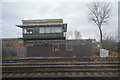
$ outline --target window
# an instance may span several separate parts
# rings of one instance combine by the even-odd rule
[[[59,51],[59,44],[54,44],[53,47],[53,51]]]
[[[38,28],[39,32],[40,33],[61,33],[62,31],[62,27],[41,27],[39,30]]]
[[[50,33],[50,27],[46,27],[46,33]]]
[[[43,27],[40,28],[40,33],[45,33],[45,28]]]
[[[56,32],[54,31],[54,27],[51,27],[51,33],[52,33]]]
[[[62,32],[61,27],[56,27],[54,28],[55,32],[55,33],[59,33]]]
[[[66,51],[72,51],[73,49],[73,45],[67,44],[66,45]]]
[[[24,28],[23,31],[24,34],[34,34],[32,33],[37,34],[39,33],[39,28]]]
[[[51,33],[61,33],[62,31],[62,27],[51,27]]]
[[[26,34],[27,32],[27,30],[25,29],[23,29],[23,34]]]
[[[34,33],[37,34],[39,33],[39,28],[34,28]]]
[[[32,34],[33,33],[33,29],[29,28],[27,29],[26,30],[27,35],[28,34]]]

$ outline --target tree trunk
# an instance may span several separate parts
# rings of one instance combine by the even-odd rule
[[[100,39],[101,47],[102,49],[102,41],[103,43],[102,36],[102,32],[101,25],[99,25],[100,35]]]

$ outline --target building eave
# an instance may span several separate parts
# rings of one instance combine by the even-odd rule
[[[67,25],[67,23],[60,23],[62,24],[58,23],[59,24],[55,23],[56,24],[51,23],[53,24],[29,24],[17,25],[16,26],[21,28],[26,27],[38,27],[49,26],[50,28],[50,26],[61,25],[62,28],[63,25]],[[58,26],[56,26],[56,27],[57,27]]]

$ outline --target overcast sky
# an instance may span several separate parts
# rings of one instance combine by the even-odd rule
[[[1,37],[4,38],[15,38],[22,37],[22,30],[14,25],[18,25],[23,23],[22,22],[21,20],[36,19],[57,19],[62,18],[64,22],[68,24],[68,32],[73,32],[71,31],[78,30],[81,34],[83,39],[84,38],[99,39],[99,31],[97,26],[93,23],[88,20],[88,15],[89,11],[87,7],[87,3],[85,2],[3,2],[2,5],[2,30],[1,28],[2,33]],[[116,2],[111,2],[110,5],[111,8],[110,15],[109,23],[103,26],[102,25],[103,33],[107,33],[109,35],[113,35],[113,36],[117,34],[118,32],[118,3]],[[1,18],[0,20],[1,22]]]

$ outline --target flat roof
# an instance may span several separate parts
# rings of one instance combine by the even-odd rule
[[[63,24],[63,19],[36,19],[32,20],[22,20],[22,22],[62,22]]]

